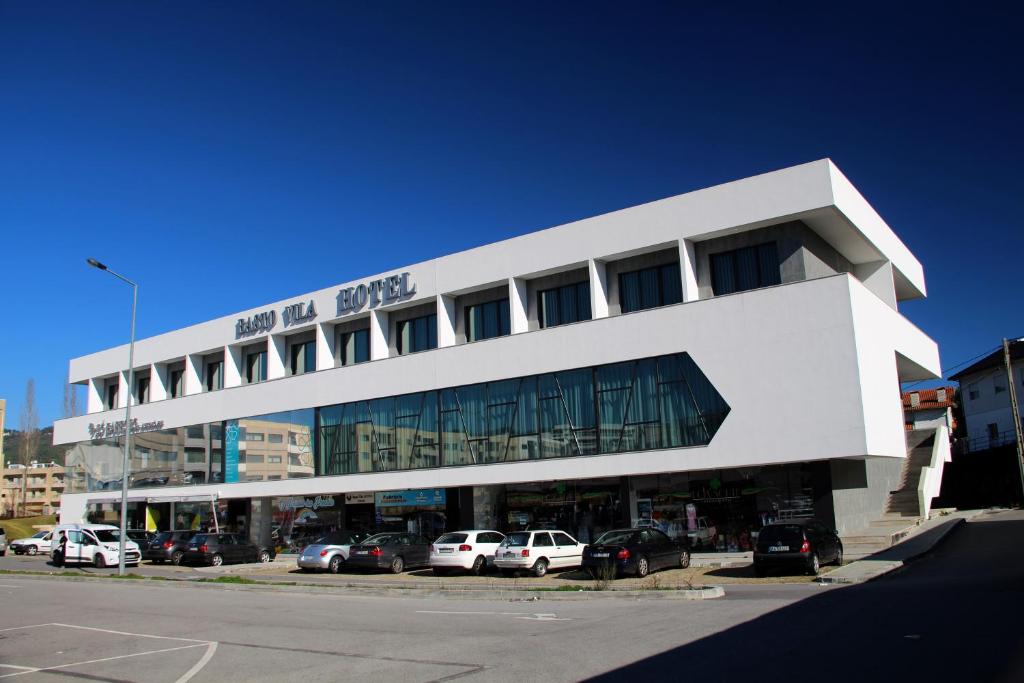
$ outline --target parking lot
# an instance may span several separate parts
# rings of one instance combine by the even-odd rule
[[[526,575],[512,578],[491,571],[482,576],[459,574],[443,577],[435,576],[429,568],[414,569],[395,575],[385,572],[343,571],[336,575],[324,572],[308,573],[299,571],[294,556],[280,556],[268,564],[235,564],[216,567],[179,566],[143,562],[137,567],[127,568],[130,573],[142,576],[192,580],[210,579],[219,576],[239,576],[257,580],[337,585],[393,586],[435,588],[439,587],[468,588],[517,588],[566,589],[570,586],[613,588],[620,589],[656,589],[688,587],[692,585],[763,584],[804,584],[813,582],[815,577],[799,574],[788,574],[756,578],[749,561],[734,556],[717,558],[714,554],[694,555],[694,567],[659,571],[643,579],[624,577],[608,583],[595,582],[587,573],[577,570],[554,572],[540,578]],[[117,567],[100,569],[88,565],[55,568],[46,556],[16,556],[9,553],[0,559],[0,570],[51,572],[64,572],[87,575],[116,575]],[[836,567],[825,566],[821,573],[825,575]]]

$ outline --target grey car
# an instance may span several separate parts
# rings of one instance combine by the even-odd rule
[[[351,547],[347,566],[357,568],[377,569],[389,570],[393,573],[398,574],[409,568],[420,566],[429,566],[430,543],[424,537],[414,534],[397,532],[376,534]]]
[[[342,530],[333,532],[316,540],[311,544],[304,547],[297,560],[299,569],[306,572],[322,570],[338,573],[348,559],[351,546],[359,543],[368,536],[362,532],[354,532]]]

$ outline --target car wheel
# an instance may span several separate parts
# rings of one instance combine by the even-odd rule
[[[36,555],[38,553],[38,549],[37,547],[33,545],[28,547],[25,552],[29,555],[32,556]]]
[[[171,557],[171,563],[177,566],[182,564],[184,553],[181,551],[175,551]]]
[[[335,555],[331,557],[328,565],[328,569],[331,573],[336,574],[340,571],[343,559],[340,555]]]
[[[808,568],[808,573],[813,576],[819,575],[820,567],[820,561],[817,553],[812,554]]]
[[[687,549],[681,552],[679,560],[679,566],[681,569],[685,569],[689,568],[690,564],[690,553]]]
[[[396,574],[400,574],[404,569],[404,559],[400,556],[395,556],[391,563],[390,569],[391,573]]]
[[[223,563],[223,557],[219,554],[214,554],[211,559],[211,566],[221,566]]]
[[[836,566],[842,566],[843,562],[843,548],[840,546],[837,551],[836,555],[835,562],[834,562]]]
[[[96,553],[94,557],[94,566],[97,568],[106,568],[106,563],[104,558],[101,553]]]
[[[481,575],[484,573],[486,566],[486,559],[482,556],[478,556],[475,560],[470,570],[472,574],[477,575]]]
[[[637,559],[637,565],[636,574],[638,578],[644,578],[649,574],[650,570],[648,559],[642,556]]]
[[[546,575],[548,567],[548,561],[542,558],[538,559],[534,566],[533,565],[532,571],[535,577],[540,578]]]
[[[259,551],[257,558],[258,562],[263,563],[267,563],[271,560],[269,551],[265,550]]]

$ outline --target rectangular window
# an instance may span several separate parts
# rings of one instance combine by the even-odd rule
[[[150,377],[141,377],[136,379],[136,403],[141,404],[148,403],[149,399]]]
[[[283,443],[283,435],[279,433],[269,433],[268,436],[268,442],[274,444],[279,444]]]
[[[397,326],[397,352],[401,355],[437,348],[437,317],[435,313],[425,316],[399,322]]]
[[[977,400],[980,396],[980,391],[979,387],[977,383],[973,383],[968,386],[968,395],[970,400]]]
[[[1003,393],[1007,391],[1006,382],[1005,377],[998,375],[993,378],[994,393],[997,394]]]
[[[223,361],[214,361],[206,364],[206,391],[214,391],[223,389]]]
[[[362,329],[350,332],[342,333],[340,343],[340,361],[342,366],[346,366],[369,361],[369,329]]]
[[[510,321],[509,298],[468,306],[464,310],[467,343],[510,334]]]
[[[253,383],[265,381],[266,377],[267,351],[261,351],[251,352],[246,355],[246,361],[245,365],[246,371],[246,383]]]
[[[306,342],[291,345],[291,375],[299,375],[315,371],[315,340],[311,340]]]
[[[682,301],[682,290],[680,268],[678,262],[619,274],[619,293],[622,313],[626,313],[679,303]]]
[[[118,394],[118,384],[116,379],[114,380],[109,380],[106,386],[105,407],[109,410],[117,408]]]
[[[169,394],[171,398],[176,398],[184,395],[184,388],[183,384],[184,380],[184,369],[173,369],[169,371]]]
[[[276,456],[270,455],[272,456],[267,456],[267,464],[278,464],[282,463],[282,456]]]
[[[258,433],[249,431],[246,435],[246,442],[260,442],[264,441],[265,435],[262,433]]]
[[[245,460],[246,464],[263,464],[264,460],[264,455],[247,454]]]
[[[780,266],[776,242],[769,242],[760,245],[712,254],[710,259],[713,294],[716,296],[780,284]]]
[[[582,282],[538,292],[538,306],[540,326],[544,328],[567,324],[592,319],[589,281]]]

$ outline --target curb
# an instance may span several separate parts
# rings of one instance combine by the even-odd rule
[[[497,590],[489,588],[393,587],[380,586],[374,587],[343,584],[334,585],[266,582],[255,580],[251,583],[236,583],[167,578],[153,578],[123,579],[99,576],[70,576],[8,572],[4,575],[36,580],[62,580],[74,582],[101,582],[107,584],[141,584],[153,587],[163,587],[173,585],[187,585],[194,588],[245,591],[255,590],[328,595],[350,594],[422,598],[443,597],[478,600],[497,600],[514,602],[553,601],[583,601],[599,599],[658,600],[705,600],[725,597],[725,591],[722,586],[706,586],[678,589],[616,590],[540,590],[533,588],[506,588]]]
[[[896,571],[930,553],[949,537],[951,533],[966,523],[966,518],[959,517],[924,533],[934,532],[936,537],[932,543],[919,551],[901,559],[885,560],[872,560],[868,558],[862,558],[856,562],[864,562],[877,563],[874,571],[860,578],[850,577],[836,577],[829,575],[818,578],[819,583],[829,585],[852,585],[872,581]],[[881,556],[898,546],[894,546],[876,554]]]

